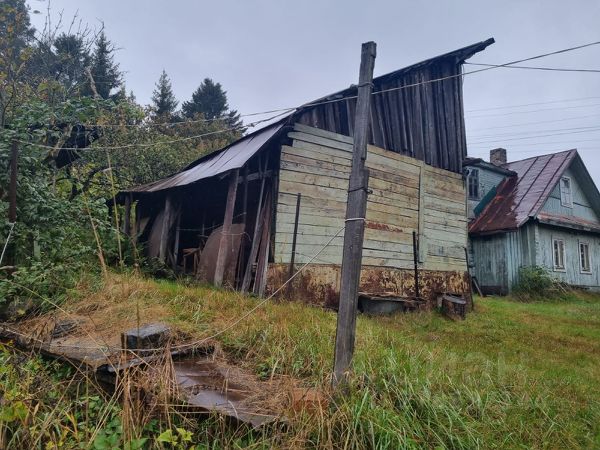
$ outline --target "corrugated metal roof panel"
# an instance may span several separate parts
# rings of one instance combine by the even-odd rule
[[[235,142],[224,149],[201,158],[186,169],[176,174],[158,181],[130,189],[122,192],[134,192],[138,193],[149,192],[154,192],[175,187],[180,187],[236,169],[243,167],[246,162],[253,156],[273,137],[280,131],[284,125],[281,121],[249,135]]]
[[[469,226],[469,233],[484,234],[518,229],[531,217],[536,216],[564,171],[570,164],[577,153],[576,149],[552,154],[539,156],[506,164],[504,168],[517,172],[516,176],[508,177],[498,186],[496,195],[483,211]]]

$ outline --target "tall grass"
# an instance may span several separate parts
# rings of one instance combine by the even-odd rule
[[[2,422],[8,443],[33,442],[39,447],[66,441],[74,446],[95,441],[97,435],[117,437],[117,447],[145,438],[144,448],[170,448],[156,439],[169,429],[181,448],[379,448],[592,448],[600,445],[600,299],[592,295],[576,296],[569,302],[524,303],[494,298],[479,299],[477,311],[458,323],[429,312],[381,318],[358,317],[355,359],[348,396],[334,395],[329,388],[336,314],[297,303],[269,303],[250,318],[217,338],[229,361],[255,374],[257,378],[292,377],[302,384],[320,390],[329,403],[303,412],[288,410],[285,425],[272,425],[259,432],[236,427],[215,415],[198,420],[179,416],[172,408],[161,409],[169,400],[149,402],[135,394],[140,385],[150,390],[149,379],[139,374],[124,380],[119,396],[103,396],[83,374],[74,373],[57,377],[55,364],[46,370],[53,395],[47,396],[34,389],[35,383],[25,384],[22,397],[35,400],[28,404],[29,420],[48,425],[35,427],[20,437],[8,431],[9,422]],[[257,302],[232,292],[169,282],[157,282],[127,275],[112,275],[101,290],[91,290],[64,305],[68,311],[95,310],[94,321],[101,328],[108,325],[123,326],[136,321],[138,314],[143,322],[163,320],[199,339],[223,329]],[[99,399],[96,413],[81,416],[83,405],[89,396]],[[2,386],[16,386],[19,376],[2,374]],[[26,364],[42,364],[35,358],[33,363],[13,364],[10,370],[32,372]],[[194,433],[192,439],[184,443],[176,428]],[[151,375],[151,379],[169,379],[167,373]],[[169,386],[164,386],[158,392],[169,393]]]

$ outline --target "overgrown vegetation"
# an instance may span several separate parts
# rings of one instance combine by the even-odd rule
[[[18,144],[17,220],[7,255],[0,268],[0,311],[12,318],[34,311],[41,314],[57,303],[67,315],[79,311],[97,311],[92,332],[116,335],[136,322],[164,321],[196,338],[216,335],[228,360],[263,379],[289,377],[328,396],[336,315],[299,304],[268,303],[235,327],[227,327],[255,305],[255,300],[234,293],[164,281],[158,282],[127,273],[121,263],[139,261],[109,211],[115,192],[124,187],[148,182],[177,171],[201,155],[226,145],[244,132],[238,113],[230,108],[222,85],[206,78],[179,112],[166,71],[160,77],[151,106],[141,106],[126,90],[113,45],[104,31],[73,27],[33,30],[24,0],[0,1],[0,209],[2,238],[12,227],[7,221],[10,146]],[[233,427],[217,416],[191,420],[180,415],[169,402],[171,379],[166,373],[152,373],[152,381],[142,373],[130,372],[118,382],[115,392],[107,391],[86,373],[14,348],[10,342],[0,346],[0,448],[94,448],[98,449],[173,448],[484,448],[488,447],[587,448],[600,447],[600,298],[569,291],[570,303],[556,301],[560,287],[540,268],[524,270],[517,291],[520,299],[548,299],[544,302],[523,303],[491,298],[477,301],[477,310],[463,322],[450,322],[432,312],[376,319],[359,316],[356,354],[348,397],[329,398],[331,407],[298,414],[290,412],[284,425],[271,426],[259,432]],[[153,395],[144,398],[134,395],[141,386]],[[98,275],[102,266],[112,266],[102,278]]]
[[[210,448],[493,448],[592,448],[600,445],[600,365],[600,298],[591,294],[575,294],[571,302],[554,301],[525,303],[503,298],[478,299],[477,308],[464,322],[452,322],[432,312],[380,318],[359,317],[354,371],[349,397],[332,399],[334,407],[299,416],[290,414],[285,428],[274,427],[258,433],[226,425],[217,418],[181,423],[173,413],[170,420],[193,435],[187,447]],[[218,337],[230,361],[251,370],[258,377],[293,377],[328,394],[335,326],[334,313],[296,303],[268,303],[251,317]],[[69,312],[99,308],[106,313],[93,317],[98,329],[107,332],[134,322],[139,312],[142,322],[166,320],[173,326],[200,338],[222,330],[255,304],[255,300],[234,293],[122,275],[112,275],[100,291],[80,285],[81,294],[62,305]],[[139,421],[130,436],[147,439],[147,447],[159,447],[156,437],[168,429],[177,434],[164,415]],[[77,394],[64,402],[65,414],[77,405]],[[117,417],[127,417],[122,407],[117,405]],[[56,439],[55,430],[41,440]],[[105,427],[92,420],[85,426]],[[75,431],[68,431],[69,440]]]
[[[513,287],[513,295],[518,299],[524,301],[542,301],[562,299],[569,299],[572,297],[571,292],[571,288],[558,280],[551,275],[547,268],[538,266],[526,266],[519,269],[518,281]]]
[[[152,105],[144,106],[137,103],[133,94],[126,94],[125,79],[116,60],[117,50],[103,28],[91,29],[75,16],[69,24],[60,14],[57,21],[49,15],[44,29],[36,30],[31,26],[28,8],[24,0],[0,1],[0,234],[1,250],[10,232],[10,241],[0,267],[0,316],[13,318],[40,306],[40,297],[51,297],[58,302],[73,285],[82,272],[99,272],[103,265],[122,266],[123,261],[134,262],[128,239],[119,232],[117,223],[118,211],[110,210],[114,205],[114,196],[120,189],[153,181],[176,172],[205,153],[220,148],[241,136],[244,130],[237,112],[229,108],[225,91],[219,83],[205,78],[186,106],[185,114],[175,110],[176,105],[166,73],[161,76]],[[11,151],[13,145],[18,146],[17,219],[14,226],[7,220]]]

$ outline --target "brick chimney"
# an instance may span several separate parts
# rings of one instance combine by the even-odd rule
[[[507,163],[507,153],[506,149],[502,148],[498,148],[490,150],[490,163],[495,165],[497,166],[501,166]]]

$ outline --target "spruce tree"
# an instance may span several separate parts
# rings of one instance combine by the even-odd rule
[[[184,116],[191,119],[200,114],[206,119],[210,120],[219,119],[225,121],[228,128],[241,127],[242,123],[240,117],[236,110],[230,110],[227,100],[227,96],[220,83],[215,83],[211,78],[205,78],[200,85],[192,95],[192,100],[182,103],[182,111]]]
[[[107,99],[111,96],[111,91],[116,88],[120,87],[122,83],[122,73],[120,72],[118,63],[114,63],[114,55],[115,49],[111,42],[106,37],[103,31],[97,41],[92,58],[91,73],[95,83],[97,92],[102,98]],[[91,88],[86,92],[91,95]]]
[[[174,116],[178,103],[173,92],[170,80],[165,70],[163,69],[152,95],[152,108],[156,118],[161,121],[169,121]]]

